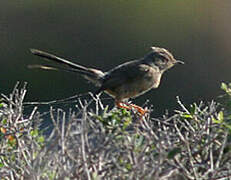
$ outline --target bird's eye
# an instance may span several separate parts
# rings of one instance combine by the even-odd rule
[[[166,64],[167,60],[164,56],[159,56],[158,58],[159,62],[164,64],[165,62]]]

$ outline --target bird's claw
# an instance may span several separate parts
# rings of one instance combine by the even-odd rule
[[[118,103],[116,103],[117,107],[126,109],[131,110],[132,108],[136,109],[138,113],[142,116],[143,116],[150,111],[146,108],[145,109],[137,105],[133,104],[132,104],[121,102]]]

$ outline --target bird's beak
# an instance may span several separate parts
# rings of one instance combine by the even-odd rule
[[[177,63],[181,64],[185,64],[183,61],[177,60],[176,59],[175,64]]]

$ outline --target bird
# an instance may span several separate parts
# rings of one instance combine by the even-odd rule
[[[36,49],[30,49],[31,53],[35,55],[57,63],[63,66],[58,67],[53,65],[29,65],[28,68],[37,68],[47,70],[60,70],[64,71],[77,73],[81,75],[86,79],[94,84],[98,88],[95,94],[98,94],[102,92],[105,92],[114,98],[115,104],[117,107],[131,110],[133,108],[137,110],[139,114],[144,115],[148,111],[137,105],[127,103],[127,99],[137,97],[143,94],[152,89],[158,88],[162,76],[164,72],[172,67],[177,64],[184,64],[184,62],[180,60],[175,59],[173,55],[167,49],[153,46],[150,51],[146,55],[139,59],[129,61],[121,64],[115,67],[108,71],[103,71],[98,69],[82,66],[84,65],[77,64],[65,59],[44,51]]]

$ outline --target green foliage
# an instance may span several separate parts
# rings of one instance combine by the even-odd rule
[[[106,128],[112,131],[119,128],[124,131],[127,127],[131,124],[132,120],[131,112],[127,110],[122,108],[120,109],[115,109],[110,111],[109,112],[108,107],[106,107],[102,115],[93,115],[95,118],[102,122],[105,127]]]
[[[39,124],[40,120],[39,120],[34,112],[29,116],[32,119],[25,118],[22,109],[22,102],[25,92],[25,86],[20,92],[16,87],[12,94],[8,97],[4,96],[5,98],[4,103],[2,102],[0,106],[0,170],[12,170],[11,173],[14,173],[10,176],[20,179],[21,175],[24,174],[24,168],[28,167],[37,157],[45,143],[45,139],[42,133],[39,129]],[[0,172],[0,179],[9,179],[10,175],[3,178]],[[34,122],[31,122],[33,118]]]
[[[222,83],[221,85],[221,89],[225,92],[225,94],[221,96],[222,102],[223,107],[224,105],[224,110],[219,112],[217,116],[217,118],[213,118],[213,120],[215,123],[219,123],[226,127],[229,131],[231,136],[231,83],[227,84],[226,83]]]
[[[30,131],[30,134],[33,139],[35,139],[36,142],[41,146],[43,146],[45,141],[44,135],[43,137],[41,130],[40,132],[38,128],[35,129]]]
[[[177,154],[181,153],[181,148],[175,147],[177,148],[174,148],[168,152],[168,156],[167,154],[168,159],[173,159]]]
[[[221,88],[225,93],[224,95],[220,96],[223,102],[224,107],[225,105],[226,111],[228,111],[231,115],[231,83],[227,84],[223,82],[222,81]]]

